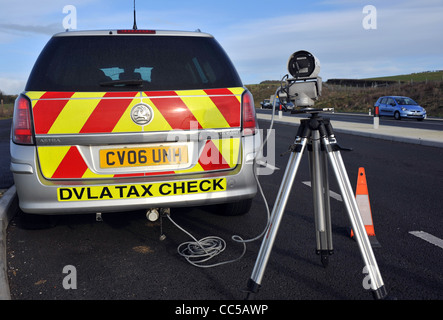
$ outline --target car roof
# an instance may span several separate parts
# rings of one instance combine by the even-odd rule
[[[384,97],[380,97],[383,98],[387,97],[396,98],[409,98],[405,96],[382,96]]]
[[[73,31],[67,30],[64,32],[57,33],[52,36],[55,37],[59,37],[82,36],[113,36],[117,35],[146,36],[177,36],[208,37],[213,38],[212,34],[204,33],[199,30],[195,31],[189,31],[167,30],[156,30],[134,29],[115,29],[111,30],[93,30]]]

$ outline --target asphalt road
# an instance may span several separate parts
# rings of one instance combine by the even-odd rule
[[[248,244],[245,256],[239,261],[212,268],[200,268],[190,265],[176,251],[181,243],[192,240],[168,220],[164,220],[162,227],[167,239],[160,241],[160,224],[148,222],[142,212],[103,214],[104,222],[95,222],[95,215],[72,215],[53,218],[43,221],[40,229],[31,230],[19,213],[8,226],[7,243],[8,273],[12,298],[16,300],[47,299],[85,299],[216,300],[241,300],[246,296],[242,291],[251,275],[261,242],[257,241]],[[365,167],[375,231],[382,248],[373,249],[388,292],[400,300],[416,300],[443,299],[443,249],[413,235],[410,231],[424,231],[443,240],[443,198],[440,194],[443,186],[441,160],[443,156],[443,149],[385,141],[336,133],[340,145],[353,148],[353,152],[341,152],[353,189],[356,183],[358,168]],[[315,253],[315,236],[311,189],[302,182],[310,180],[306,155],[302,161],[259,293],[255,298],[261,300],[372,300],[372,294],[363,288],[366,275],[363,271],[364,266],[357,245],[348,235],[349,222],[342,203],[331,198],[333,236],[335,253],[330,258],[330,266],[324,269]],[[257,194],[250,212],[242,217],[222,217],[204,208],[172,209],[171,218],[199,239],[208,236],[218,236],[226,240],[227,248],[213,262],[238,258],[242,251],[242,245],[231,240],[232,235],[239,235],[246,239],[254,237],[262,231],[266,223],[266,212],[262,198]],[[271,209],[289,156],[276,157],[277,170],[273,175],[259,177]],[[296,128],[276,123],[276,155],[285,152],[292,141]],[[75,275],[76,289],[65,289],[69,280]],[[339,192],[332,175],[330,181],[332,191]],[[268,122],[260,122],[261,128],[265,128]]]

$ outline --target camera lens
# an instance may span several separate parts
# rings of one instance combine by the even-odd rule
[[[288,64],[288,70],[291,75],[295,78],[299,78],[308,77],[312,76],[313,73],[316,68],[316,58],[310,53],[306,51],[298,51],[291,55]]]

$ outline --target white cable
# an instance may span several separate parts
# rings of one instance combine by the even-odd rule
[[[185,242],[179,245],[177,249],[178,254],[182,256],[191,264],[197,267],[206,268],[214,267],[220,265],[229,263],[234,262],[242,258],[246,251],[246,245],[244,244],[243,252],[240,257],[234,260],[227,261],[214,264],[208,265],[203,264],[216,256],[225,250],[226,246],[225,242],[221,237],[211,236],[198,240],[187,231],[176,223],[168,214],[167,216],[170,221],[177,227],[189,236],[195,241],[193,242]],[[231,238],[234,240],[235,235]]]
[[[169,215],[166,215],[173,224],[195,241],[191,241],[185,242],[179,245],[177,249],[178,254],[185,258],[189,263],[197,267],[204,268],[209,268],[235,262],[241,259],[246,252],[246,243],[255,241],[262,237],[268,229],[270,218],[270,213],[269,206],[257,175],[256,164],[256,159],[254,159],[253,172],[259,191],[264,201],[267,213],[267,222],[265,227],[261,234],[251,239],[244,240],[243,238],[237,235],[232,236],[231,239],[236,242],[243,244],[243,252],[238,258],[209,265],[203,263],[207,262],[218,255],[226,249],[226,243],[222,238],[215,236],[206,237],[198,240],[191,234],[179,225]],[[271,133],[273,127],[276,102],[280,88],[276,91],[274,100],[270,127],[269,127],[267,136],[261,145],[257,154],[261,154],[262,151]]]

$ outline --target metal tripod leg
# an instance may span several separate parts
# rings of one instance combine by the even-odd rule
[[[271,218],[268,231],[263,240],[251,277],[248,282],[247,287],[248,292],[247,299],[252,298],[252,295],[258,292],[272,249],[285,208],[301,159],[308,140],[308,137],[301,138],[298,136],[294,145],[297,151],[291,153],[277,197],[271,214]]]
[[[313,194],[314,213],[316,232],[316,253],[321,256],[321,261],[324,267],[327,267],[329,262],[329,257],[333,252],[330,208],[329,191],[329,187],[326,156],[321,150],[320,134],[318,130],[312,131],[311,142],[309,150],[309,159],[311,178],[311,186]]]
[[[271,252],[285,208],[308,138],[311,138],[312,148],[310,156],[311,180],[313,190],[316,222],[317,242],[317,248],[332,250],[332,238],[330,214],[326,154],[329,160],[338,182],[346,209],[350,218],[359,247],[371,279],[371,288],[376,299],[381,299],[387,297],[387,292],[385,288],[354,196],[339,150],[340,148],[336,142],[331,125],[316,114],[312,114],[310,120],[301,120],[299,131],[282,181],[272,213],[268,231],[262,243],[251,277],[248,282],[248,294],[247,298],[251,298],[259,289]]]
[[[347,212],[349,216],[362,257],[368,270],[371,281],[371,288],[376,299],[383,299],[388,295],[382,279],[373,251],[362,220],[352,189],[342,158],[337,146],[335,139],[330,135],[329,140],[326,136],[322,137],[322,141],[334,172],[340,189]]]

